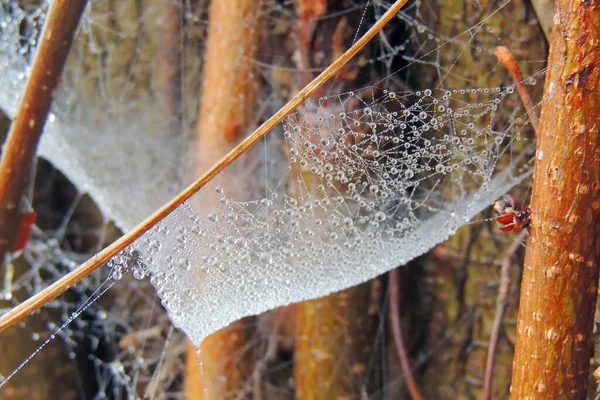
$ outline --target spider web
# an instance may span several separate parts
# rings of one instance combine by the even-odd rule
[[[440,35],[429,20],[431,3],[415,2],[398,16],[398,26],[384,34],[375,57],[365,60],[383,67],[383,77],[359,84],[336,80],[320,98],[310,99],[258,145],[136,243],[109,263],[111,277],[118,280],[129,270],[137,280],[148,276],[171,320],[197,344],[209,334],[239,318],[298,301],[315,298],[361,283],[411,260],[433,248],[531,173],[532,144],[528,139],[531,128],[512,85],[479,88],[472,77],[453,75],[465,52],[494,57],[486,38],[498,41],[493,29],[505,4],[489,9],[479,8],[479,21],[466,31]],[[186,4],[180,14],[185,26],[180,42],[181,86],[191,93],[183,93],[174,135],[173,111],[157,96],[160,42],[150,33],[161,7],[145,4],[134,27],[119,20],[132,5],[126,2],[116,10],[107,11],[105,3],[93,2],[86,14],[39,151],[97,203],[104,216],[126,231],[172,197],[186,180],[185,166],[193,165],[184,149],[196,123],[200,74],[190,72],[201,67],[206,13],[202,5]],[[14,1],[2,1],[0,13],[3,60],[0,64],[0,106],[9,116],[14,114],[48,3],[25,7]],[[267,1],[260,8],[261,17],[285,24],[291,8]],[[280,53],[251,57],[264,75],[282,71]],[[282,101],[272,87],[256,111],[256,120],[269,115]],[[406,88],[425,69],[439,80],[435,88],[410,91]],[[112,377],[123,376],[124,372],[105,363],[97,364]],[[386,9],[385,2],[374,2],[368,10],[376,16]],[[525,82],[536,86],[542,75],[537,73]],[[405,36],[389,43],[398,30]],[[118,387],[136,387],[122,379]],[[443,53],[454,52],[448,64]],[[501,69],[489,73],[504,75]]]

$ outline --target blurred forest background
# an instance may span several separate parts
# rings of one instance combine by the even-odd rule
[[[497,302],[505,254],[517,236],[497,229],[491,208],[444,243],[407,265],[397,268],[397,283],[386,275],[330,296],[281,308],[236,322],[206,339],[201,346],[202,366],[198,365],[195,346],[181,332],[174,330],[149,281],[124,277],[28,363],[0,393],[1,399],[129,399],[417,399],[408,387],[392,329],[394,319],[398,319],[414,381],[426,399],[483,399],[484,375],[495,318],[505,304],[507,308],[499,330],[493,374],[492,399],[508,399],[524,245],[519,247],[510,262],[507,303]],[[200,154],[197,163],[185,163],[184,176],[196,177],[352,44],[360,26],[369,27],[386,8],[387,1],[375,0],[366,8],[363,0],[145,0],[129,1],[93,0],[90,9],[101,27],[128,32],[109,46],[114,59],[101,74],[112,74],[112,84],[124,87],[133,94],[147,91],[150,83],[163,108],[172,110],[171,133],[198,132],[189,146]],[[472,27],[500,5],[493,0],[414,0],[405,8],[406,18],[394,19],[362,53],[337,75],[336,83],[342,90],[387,79],[391,90],[415,91],[438,86],[442,78],[444,88],[510,86],[513,78],[494,58],[450,43],[437,53],[438,66],[451,66],[451,73],[440,75],[441,67],[419,63],[409,65],[410,56],[435,49],[435,42],[412,40],[410,20],[424,22],[436,37],[450,38]],[[94,201],[45,160],[39,158],[32,186],[32,206],[39,215],[26,251],[2,266],[4,294],[9,280],[15,287],[13,296],[0,301],[3,308],[46,285],[118,237],[121,231],[103,216]],[[485,24],[494,35],[474,36],[476,47],[490,49],[508,42],[526,77],[544,68],[553,4],[543,0],[513,0]],[[77,286],[21,324],[2,333],[0,340],[0,372],[6,375],[38,347],[65,318],[96,290],[107,272],[98,270],[81,286]],[[155,75],[143,77],[132,60],[158,60]],[[79,60],[96,57],[87,38],[74,43]],[[99,28],[82,33],[108,43],[108,34]],[[530,180],[512,192],[522,200],[528,199]],[[182,88],[191,93],[202,93],[196,101],[180,102]],[[187,48],[186,69],[198,72],[182,76],[181,50]],[[266,64],[237,63],[240,52]],[[539,102],[543,85],[529,86],[531,98]],[[241,184],[226,173],[223,185],[232,187]],[[0,131],[7,132],[11,120],[2,115]],[[512,119],[512,109],[501,109],[502,119]],[[87,63],[89,75],[100,64]],[[180,43],[182,29],[186,32],[185,43]],[[185,114],[197,114],[196,118],[184,119]],[[594,398],[595,385],[591,385],[590,398]]]

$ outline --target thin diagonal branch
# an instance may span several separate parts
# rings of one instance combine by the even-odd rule
[[[285,105],[203,175],[170,201],[133,229],[71,272],[65,276],[0,317],[0,331],[14,324],[55,298],[87,276],[166,217],[180,205],[196,193],[227,166],[243,154],[276,126],[333,76],[340,71],[347,62],[353,57],[398,13],[408,0],[397,0],[390,8],[353,46],[304,88]]]
[[[517,62],[506,46],[498,46],[496,50],[495,54],[499,60],[509,71],[514,81],[521,99],[524,105],[529,118],[530,122],[533,127],[535,132],[539,132],[539,124],[540,124],[538,116],[534,113],[534,106],[525,86],[523,80],[523,75]]]
[[[509,304],[509,290],[511,281],[510,276],[510,268],[512,264],[512,260],[518,250],[529,234],[529,230],[523,230],[517,237],[506,251],[502,263],[499,290],[496,305],[496,312],[492,332],[489,343],[486,364],[484,380],[484,392],[483,399],[490,400],[491,396],[493,379],[493,372],[497,348],[499,341],[501,328],[505,314]]]
[[[57,0],[52,2],[40,37],[31,72],[8,135],[0,163],[0,263],[3,262],[5,254],[15,247],[15,237],[19,235],[20,215],[19,204],[29,183],[38,144],[60,80],[78,25],[88,1]]]
[[[412,400],[422,400],[424,399],[421,388],[416,381],[409,362],[403,338],[399,320],[399,303],[398,292],[399,288],[398,279],[398,271],[397,268],[389,271],[389,306],[389,316],[392,327],[393,338],[403,374],[408,390]]]

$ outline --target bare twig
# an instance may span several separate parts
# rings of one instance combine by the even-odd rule
[[[389,306],[389,316],[392,327],[392,332],[395,346],[398,356],[405,381],[410,395],[413,400],[424,400],[421,389],[416,381],[411,368],[403,339],[399,318],[399,299],[398,292],[399,288],[398,281],[398,269],[394,269],[389,272]]]
[[[503,321],[509,301],[508,294],[510,283],[510,271],[511,261],[517,251],[521,245],[527,238],[529,234],[529,230],[523,230],[517,237],[505,253],[502,262],[499,290],[496,306],[496,313],[492,330],[489,342],[484,381],[484,388],[483,392],[485,400],[490,400],[493,381],[493,372],[497,348]],[[537,137],[539,130],[539,119],[533,109],[533,104],[529,95],[523,84],[521,71],[515,59],[506,47],[498,47],[495,54],[510,72],[517,86],[521,100],[525,106]]]
[[[76,1],[58,0],[52,2],[47,16],[29,77],[6,141],[0,164],[0,264],[4,259],[5,254],[14,247],[15,236],[19,233],[17,228],[21,221],[19,205],[30,179],[37,147],[52,103],[80,20],[88,1]]]
[[[489,343],[484,380],[484,400],[491,400],[491,395],[493,379],[493,371],[496,353],[503,321],[505,314],[509,304],[510,270],[513,258],[523,242],[529,236],[529,231],[523,230],[517,237],[506,251],[503,257],[500,278],[499,291],[496,304],[496,313]]]
[[[276,126],[333,76],[373,38],[399,11],[409,0],[397,0],[389,9],[352,47],[305,87],[285,105],[203,175],[179,194],[140,224],[74,270],[65,276],[0,317],[0,331],[14,324],[52,300],[77,283],[105,263],[112,257],[129,245],[163,219],[185,201],[197,192],[226,167],[243,154]]]
[[[521,70],[516,60],[507,48],[503,46],[496,47],[496,55],[499,60],[509,71],[516,85],[520,98],[524,105],[532,126],[533,126],[535,133],[539,132],[539,117],[535,114],[533,103],[525,87]]]

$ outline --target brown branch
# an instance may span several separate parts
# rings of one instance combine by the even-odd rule
[[[3,261],[6,253],[15,247],[15,239],[19,234],[21,219],[19,205],[30,182],[37,147],[51,106],[80,20],[88,1],[74,1],[58,0],[52,2],[39,40],[39,44],[27,83],[9,132],[0,163],[0,265]]]
[[[352,47],[305,87],[286,104],[204,174],[179,194],[140,224],[74,270],[65,276],[0,317],[0,332],[19,321],[58,296],[105,263],[167,216],[181,204],[192,196],[225,168],[256,143],[276,126],[333,76],[353,57],[395,16],[408,0],[397,0],[389,9]]]
[[[512,259],[521,245],[527,238],[529,234],[529,230],[523,230],[515,239],[512,244],[505,253],[502,262],[499,290],[496,306],[496,313],[492,330],[489,342],[484,380],[484,384],[483,395],[485,400],[490,400],[491,396],[493,381],[493,372],[497,348],[503,321],[509,302],[508,293],[510,285],[510,268]],[[536,135],[537,136],[539,132],[539,120],[533,109],[533,104],[528,92],[525,88],[522,81],[522,75],[518,64],[508,49],[502,46],[496,48],[496,55],[510,72],[517,86],[521,100],[525,106]]]
[[[213,0],[210,6],[208,32],[203,72],[201,105],[196,137],[195,172],[200,174],[216,162],[220,156],[233,148],[235,143],[245,136],[255,117],[256,103],[255,99],[258,87],[252,60],[256,57],[261,28],[260,3],[255,0]],[[201,343],[189,343],[186,364],[187,372],[185,382],[186,396],[191,399],[219,399],[228,397],[232,393],[243,393],[244,386],[251,378],[254,361],[247,345],[255,324],[241,319],[211,334]],[[253,180],[251,175],[240,176],[238,171],[228,169],[220,178],[220,185],[226,193],[235,193],[243,179]],[[194,202],[195,211],[207,213],[213,208],[209,199]],[[199,346],[203,368],[199,370],[195,346]]]
[[[380,278],[316,299],[304,301],[282,310],[274,311],[279,314],[291,311],[286,320],[286,326],[279,330],[285,334],[285,328],[289,329],[293,342],[293,375],[296,399],[317,399],[321,398],[344,399],[353,397],[356,393],[362,390],[369,392],[374,389],[368,375],[368,363],[376,363],[370,350],[379,320],[377,312],[380,303],[381,285]],[[315,53],[331,42],[331,59],[335,59],[342,55],[347,47],[345,42],[348,25],[345,17],[339,18],[335,30],[331,31],[330,27],[315,32],[316,22],[327,12],[327,0],[296,0],[295,4],[300,18],[300,49],[301,57],[297,60],[298,68],[305,71],[302,75],[306,83],[312,79],[312,72],[306,69],[311,67]],[[289,189],[289,195],[298,196],[304,190],[315,190],[319,183],[317,176],[308,169],[297,165],[291,170],[292,182],[302,182],[302,187],[293,184]],[[346,72],[347,64],[334,78],[338,81],[342,76],[349,81],[357,78]],[[314,38],[318,38],[314,47],[312,43]],[[331,108],[332,115],[338,112]]]
[[[517,237],[506,251],[502,261],[499,290],[496,305],[496,313],[492,330],[489,342],[484,380],[483,399],[490,400],[491,396],[493,380],[493,372],[497,347],[499,342],[500,334],[504,317],[509,304],[509,290],[511,281],[510,276],[510,269],[513,257],[526,239],[529,233],[527,230],[523,230]]]
[[[535,132],[539,132],[539,117],[535,114],[533,103],[524,84],[521,70],[516,60],[507,48],[503,46],[498,46],[495,53],[500,62],[507,68],[510,73],[517,88],[520,98],[524,105],[529,118]]]
[[[424,400],[422,391],[413,374],[409,361],[403,338],[402,331],[400,324],[399,298],[398,293],[399,288],[398,279],[398,268],[389,271],[389,316],[392,327],[393,338],[396,350],[407,387],[410,395],[413,400]]]
[[[159,55],[156,75],[157,97],[164,110],[163,114],[168,117],[168,128],[161,132],[166,136],[177,137],[182,134],[182,122],[183,118],[182,99],[182,60],[184,43],[183,38],[182,25],[183,3],[172,0],[163,0],[160,5],[161,15],[161,42],[159,48]]]
[[[378,279],[317,299],[302,302],[292,305],[293,314],[285,321],[293,328],[294,352],[293,373],[296,399],[343,399],[350,398],[362,389],[368,392],[373,389],[369,381],[368,368],[369,362],[373,362],[372,344],[378,321],[378,306],[381,290],[381,283]]]
[[[530,239],[527,248],[523,274],[511,392],[511,399],[554,399],[558,398],[585,399],[588,382],[593,321],[598,287],[598,264],[600,260],[600,125],[600,53],[597,48],[600,41],[600,0],[571,1],[557,0],[555,23],[551,39],[540,133],[537,138],[536,158],[531,206],[534,213]]]

